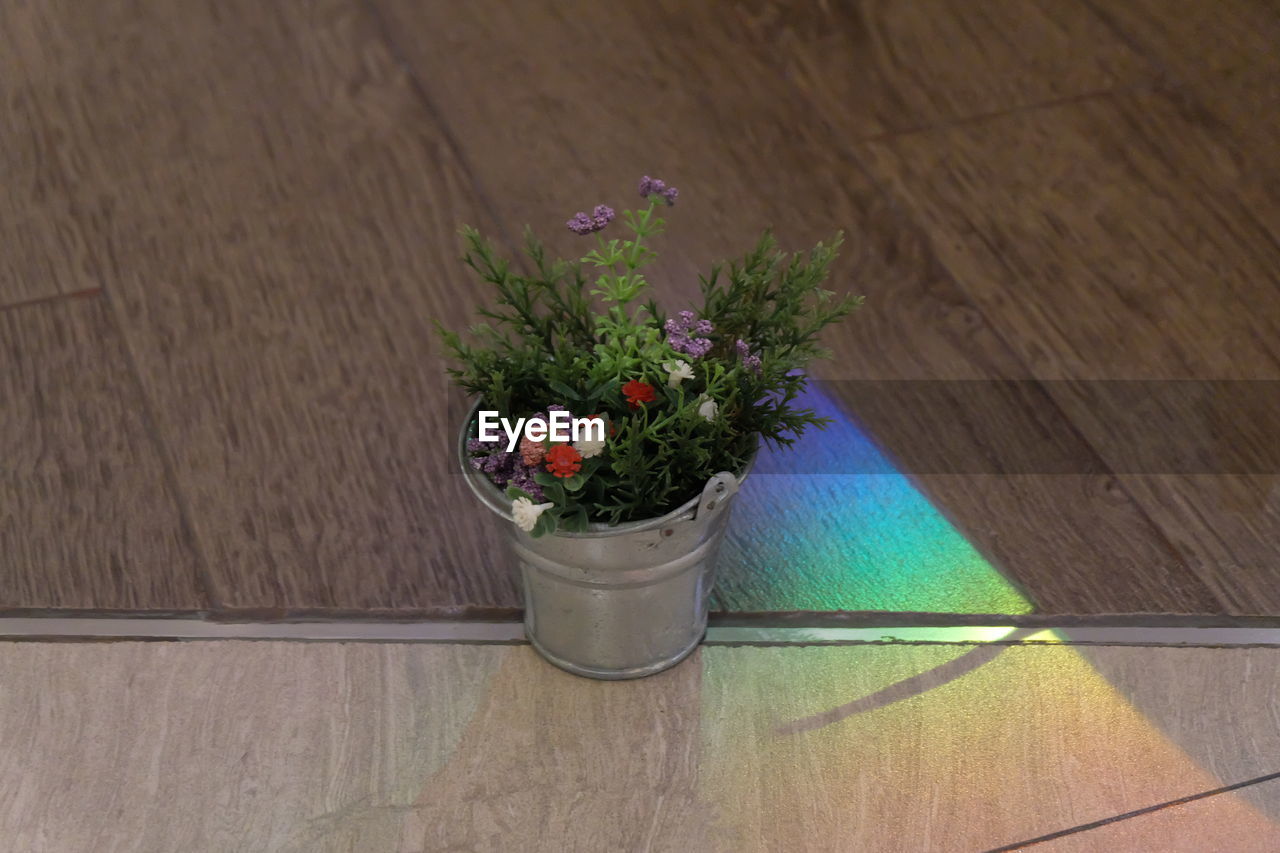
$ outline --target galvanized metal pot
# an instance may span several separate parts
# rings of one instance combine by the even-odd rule
[[[548,661],[574,674],[599,679],[629,679],[650,675],[674,666],[692,652],[706,632],[709,596],[714,585],[716,560],[729,517],[733,497],[751,467],[751,461],[740,473],[719,472],[708,481],[701,495],[662,517],[613,526],[593,523],[585,533],[555,533],[534,539],[513,523],[506,494],[468,464],[466,441],[470,427],[470,418],[459,439],[458,458],[471,489],[486,506],[507,521],[508,544],[520,572],[524,596],[526,637]]]

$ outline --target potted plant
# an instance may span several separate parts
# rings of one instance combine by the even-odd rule
[[[822,329],[853,311],[861,299],[836,296],[822,287],[841,237],[800,254],[780,253],[767,231],[752,252],[701,277],[702,305],[668,316],[652,298],[642,270],[656,255],[650,241],[664,230],[660,212],[677,201],[677,189],[645,176],[638,187],[646,205],[620,215],[602,204],[569,220],[568,228],[592,243],[578,260],[551,259],[529,229],[524,237],[530,273],[522,274],[473,228],[464,228],[465,262],[497,296],[465,341],[458,333],[441,329],[447,349],[458,364],[449,375],[477,401],[457,441],[460,467],[479,500],[505,520],[522,580],[527,638],[547,659],[573,673],[600,678],[637,678],[672,666],[693,650],[705,632],[708,597],[733,495],[750,470],[759,439],[785,447],[809,426],[824,427],[828,421],[795,404],[805,387],[807,362],[825,354],[817,340]],[[604,238],[617,217],[630,234]]]

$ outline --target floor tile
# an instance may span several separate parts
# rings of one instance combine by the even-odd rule
[[[1109,477],[1079,402],[1032,390],[995,435],[1033,426],[1057,452],[1092,463],[1079,477],[928,474],[857,479],[843,472],[867,451],[900,460],[930,441],[930,430],[895,412],[858,411],[846,381],[1041,377],[1076,363],[1114,365],[1135,348],[1166,365],[1195,361],[1223,371],[1271,357],[1266,210],[1232,197],[1247,181],[1211,125],[1162,95],[1109,99],[1006,116],[1007,135],[970,121],[930,154],[930,133],[908,133],[887,144],[910,162],[869,177],[850,144],[869,133],[990,114],[1148,79],[1120,14],[1108,26],[1083,3],[932,4],[927,12],[874,3],[780,17],[762,4],[735,6],[721,29],[671,3],[594,6],[301,2],[272,7],[107,2],[88,13],[63,3],[17,6],[2,13],[9,40],[0,95],[18,117],[3,152],[10,175],[0,217],[13,245],[0,264],[0,307],[103,286],[140,380],[217,603],[242,615],[347,614],[515,617],[520,597],[492,525],[450,470],[448,398],[431,320],[461,325],[482,297],[457,260],[456,225],[469,220],[507,243],[522,222],[551,223],[554,248],[581,248],[558,224],[579,207],[616,197],[646,170],[685,186],[654,281],[662,299],[678,305],[697,290],[693,271],[743,247],[770,223],[788,248],[847,230],[837,285],[869,296],[864,312],[830,340],[835,358],[818,370],[836,430],[752,480],[738,505],[715,606],[722,613],[835,610],[983,613],[1249,615],[1280,614],[1269,574],[1280,490],[1269,480]],[[1169,281],[1219,281],[1231,300],[1189,286],[1153,300],[1133,280],[1139,254]],[[952,173],[927,178],[928,204],[902,188],[941,162]],[[1058,285],[1096,277],[1083,312]],[[1076,204],[1070,239],[1058,242],[1058,214]],[[825,465],[831,476],[787,475],[788,465]],[[975,439],[966,451],[998,453],[1002,442]],[[1144,141],[1125,166],[1127,132]],[[947,71],[963,63],[978,69],[970,79]],[[1259,151],[1265,132],[1239,131]],[[1020,203],[1050,210],[1024,219]]]
[[[460,220],[483,222],[469,177],[359,4],[338,1],[265,8],[251,4],[230,7],[193,0],[176,4],[101,4],[90,14],[46,3],[20,12],[42,34],[40,78],[48,122],[101,181],[73,192],[141,377],[206,557],[216,598],[225,609],[270,614],[309,609],[449,615],[515,611],[519,599],[484,515],[454,471],[446,385],[431,320],[459,322],[476,298],[464,281],[456,229]]]
[[[0,525],[0,608],[108,608],[155,611],[207,609],[209,603],[198,579],[199,561],[155,440],[123,343],[104,297],[61,299],[0,311]]]
[[[990,849],[1262,775],[1279,749],[1280,650],[1033,646],[710,647],[674,670],[639,682],[595,683],[554,670],[526,647],[213,641],[208,643],[0,644],[7,686],[0,696],[0,754],[23,765],[0,788],[0,819],[23,849],[214,850],[248,847],[295,851],[473,849],[700,849],[927,850]],[[1241,843],[1273,838],[1280,821],[1280,802],[1259,796],[1232,806]]]

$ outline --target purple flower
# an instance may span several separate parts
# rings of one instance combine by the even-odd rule
[[[669,345],[678,352],[695,357],[701,357],[707,354],[713,346],[712,341],[705,337],[692,337],[691,332],[701,335],[707,335],[715,330],[709,320],[696,320],[693,311],[684,310],[679,312],[676,318],[669,318],[664,325]]]
[[[661,195],[668,204],[673,206],[678,195],[678,190],[674,187],[668,187],[664,181],[644,175],[639,183],[639,194],[646,199],[653,195]]]
[[[735,343],[735,348],[739,355],[744,366],[758,374],[762,371],[762,361],[759,355],[751,352],[749,346],[745,341],[738,339]]]
[[[602,229],[607,223],[607,221],[600,221],[589,216],[584,212],[577,212],[575,216],[566,223],[568,228],[575,233],[581,236],[593,233]]]
[[[709,352],[713,345],[709,338],[693,338],[687,340],[683,348],[678,350],[684,353],[697,358],[703,357]]]
[[[537,465],[525,464],[520,451],[507,452],[501,449],[502,442],[485,442],[473,437],[467,441],[467,451],[477,454],[468,461],[472,468],[485,474],[491,482],[500,488],[512,486],[520,489],[539,502],[544,501],[544,492],[534,478],[540,469]],[[547,421],[546,413],[538,412],[532,416]],[[562,406],[551,405],[548,410],[565,410]]]
[[[519,461],[516,465],[508,484],[522,490],[537,502],[542,502],[545,496],[540,485],[534,480],[534,476],[537,472],[536,468],[525,465],[523,461]]]
[[[515,465],[518,460],[518,455],[504,451],[491,454],[482,459],[480,470],[489,476],[492,482],[499,487],[505,487],[512,476]]]
[[[592,222],[596,230],[604,228],[608,223],[614,219],[615,213],[613,209],[605,205],[601,204],[596,206],[593,211],[592,218]]]
[[[493,483],[500,488],[511,486],[521,489],[539,502],[544,499],[544,493],[534,477],[538,471],[537,466],[530,466],[525,464],[519,453],[501,451],[476,457],[471,460],[472,467],[486,474]]]
[[[551,413],[558,411],[562,411],[568,413],[569,417],[573,417],[572,413],[568,407],[556,404],[552,404],[547,407],[547,414],[545,415],[539,414],[538,417],[540,417],[550,425],[551,417]]]

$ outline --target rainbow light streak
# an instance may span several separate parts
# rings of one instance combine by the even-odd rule
[[[720,807],[720,826],[731,827],[752,849],[795,849],[821,828],[816,850],[979,849],[1029,838],[1219,786],[1221,781],[1160,730],[1158,717],[1178,710],[1152,706],[1155,722],[1097,672],[1075,647],[1045,645],[990,647],[986,663],[953,679],[941,674],[956,657],[978,647],[867,645],[775,648],[713,647],[703,650],[700,796]],[[1220,800],[1221,818],[1250,839],[1275,838],[1280,829],[1242,797]],[[887,703],[859,702],[914,680],[918,688]],[[822,726],[796,726],[796,722],[828,717]],[[1216,706],[1209,697],[1196,697],[1208,710]],[[855,713],[831,713],[857,705]]]
[[[740,497],[724,548],[724,585],[748,584],[752,610],[835,610],[1019,614],[1031,612],[1034,605],[991,565],[903,474],[897,471],[872,440],[837,403],[820,390],[812,390],[802,402],[835,422],[825,431],[811,431],[791,448],[775,454],[764,448]],[[838,472],[790,474],[786,471]]]

